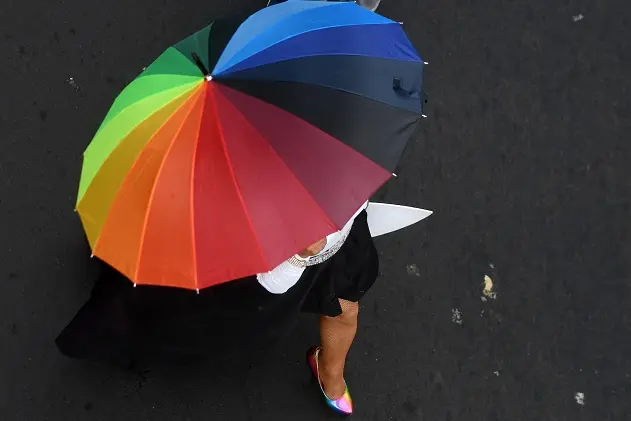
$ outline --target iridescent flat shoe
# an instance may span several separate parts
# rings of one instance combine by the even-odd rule
[[[336,399],[330,399],[325,393],[319,374],[319,367],[318,358],[321,347],[312,347],[307,353],[307,362],[312,372],[315,379],[317,380],[326,403],[333,411],[340,415],[347,416],[352,415],[353,411],[352,399],[348,387],[345,381],[345,391],[343,395]]]

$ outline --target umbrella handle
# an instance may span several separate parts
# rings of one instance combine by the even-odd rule
[[[393,90],[398,94],[412,98],[416,98],[420,99],[422,94],[418,91],[414,90],[408,90],[404,89],[401,85],[401,79],[397,77],[393,78]]]
[[[208,76],[210,74],[201,60],[198,55],[194,52],[192,52],[191,55],[193,59],[193,60],[197,66],[202,72],[204,76]]]

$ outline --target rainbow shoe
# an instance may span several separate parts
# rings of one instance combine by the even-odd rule
[[[321,391],[327,405],[335,412],[340,415],[347,416],[352,415],[353,411],[352,399],[348,387],[345,382],[346,388],[344,394],[340,397],[334,400],[329,398],[326,394],[323,388],[322,383],[320,380],[318,358],[321,347],[313,347],[307,351],[307,362],[312,372],[314,377],[318,382]]]

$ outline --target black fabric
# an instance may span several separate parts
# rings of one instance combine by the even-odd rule
[[[228,18],[220,19],[215,21],[209,31],[208,56],[209,70],[212,72],[225,48],[232,37],[241,24],[247,19],[248,15],[239,15]]]
[[[202,35],[196,34],[192,35],[197,42],[193,43],[190,38],[188,38],[174,45],[176,49],[197,66],[205,76],[212,72],[220,56],[223,52],[226,46],[242,22],[247,19],[248,15],[242,14],[231,17],[217,20],[213,22],[208,32],[208,40],[198,39]],[[207,48],[202,48],[206,43],[201,41],[207,41]]]
[[[350,301],[359,301],[372,286],[378,277],[379,269],[378,255],[367,224],[367,215],[365,211],[357,216],[351,232],[343,246],[332,258],[321,264],[308,267],[301,278],[300,282],[312,283],[313,287],[305,299],[302,309],[306,311],[331,316],[336,316],[342,313],[338,298]]]
[[[399,93],[393,86],[393,80],[403,81],[408,91],[421,92],[421,85],[423,65],[418,62],[353,55],[320,55],[301,57],[263,65],[216,77],[217,82],[226,79],[292,82],[302,83],[340,90],[376,100],[395,107],[403,108],[420,115],[422,110],[422,103],[420,95],[413,96]]]
[[[297,320],[298,313],[303,310],[334,316],[341,312],[336,297],[355,301],[360,299],[375,281],[378,270],[377,252],[369,235],[365,212],[359,215],[344,246],[327,262],[308,268],[298,282],[284,294],[271,294],[260,285],[255,277],[249,277],[202,290],[198,295],[193,291],[164,287],[139,286],[134,288],[132,283],[122,275],[105,265],[88,301],[58,337],[55,342],[62,353],[73,358],[104,360],[124,365],[142,358],[186,360],[200,357],[251,354],[270,348],[292,330]]]
[[[299,117],[324,131],[361,153],[372,161],[393,172],[409,139],[414,131],[421,117],[418,113],[398,108],[353,94],[337,90],[295,82],[252,81],[223,79],[218,82],[279,107]],[[388,86],[392,90],[392,80]]]

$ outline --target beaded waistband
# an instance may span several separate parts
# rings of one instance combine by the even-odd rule
[[[330,248],[324,252],[320,254],[313,256],[306,260],[302,260],[297,258],[296,256],[293,256],[287,261],[291,264],[298,267],[306,267],[315,265],[323,262],[327,260],[333,256],[343,245],[350,234],[350,230],[345,233],[343,237]]]

